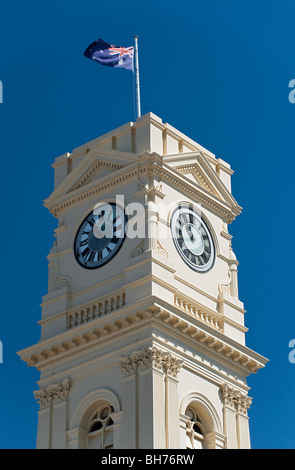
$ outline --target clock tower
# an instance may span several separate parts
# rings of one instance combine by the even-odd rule
[[[268,360],[245,346],[244,306],[238,295],[237,260],[234,254],[228,226],[242,210],[231,193],[231,168],[228,164],[153,114],[149,113],[139,118],[57,158],[54,163],[54,191],[45,201],[45,205],[58,221],[53,245],[48,256],[48,292],[42,299],[41,338],[38,343],[19,352],[20,358],[40,371],[39,389],[33,392],[40,405],[36,448],[158,449],[235,448],[250,448],[249,420],[247,412],[252,400],[248,393],[247,376],[263,367]]]

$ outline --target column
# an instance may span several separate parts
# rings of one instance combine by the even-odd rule
[[[64,380],[64,381],[50,387],[50,392],[53,398],[52,403],[52,427],[53,431],[52,436],[52,449],[65,449],[66,447],[67,416],[68,400],[68,394],[70,386],[69,380]]]
[[[122,405],[122,427],[123,431],[122,440],[122,449],[134,449],[138,448],[137,411],[137,387],[136,364],[136,360],[133,355],[129,355],[120,360],[121,369],[124,375],[123,382]]]
[[[238,439],[239,449],[251,449],[250,439],[249,424],[249,419],[247,415],[247,411],[250,406],[252,402],[252,398],[247,396],[243,396],[241,395],[238,403],[237,410],[237,417]]]
[[[232,249],[231,243],[230,242],[229,258],[229,262],[230,282],[230,295],[233,297],[238,299],[238,272],[237,267],[239,264],[234,253]]]
[[[224,403],[223,402],[224,433],[226,437],[226,447],[229,449],[238,449],[237,431],[236,422],[236,417],[235,400],[233,390],[225,384],[222,388],[223,395],[223,399]]]
[[[158,225],[157,217],[157,213],[156,206],[153,200],[149,199],[147,202],[147,235],[146,235],[148,242],[148,249],[151,250],[156,250],[157,230],[157,223]]]
[[[154,347],[149,347],[142,351],[138,355],[138,379],[139,383],[138,394],[139,416],[139,448],[154,449],[165,449],[165,407],[164,384],[164,376],[162,364],[162,351]]]
[[[166,448],[175,449],[180,448],[180,440],[179,417],[178,383],[177,376],[182,365],[181,361],[173,357],[169,354],[164,358],[163,362],[165,377],[165,413],[166,435]]]
[[[125,375],[123,382],[123,427],[127,435],[130,431],[130,436],[123,437],[124,448],[142,448],[149,449],[179,448],[178,383],[176,378],[181,366],[181,362],[170,354],[154,347],[148,347],[143,350],[135,352],[120,360],[121,367]]]
[[[226,435],[227,443],[226,447],[229,449],[250,449],[250,438],[247,411],[253,399],[241,393],[240,391],[230,387],[225,383],[222,388],[224,403],[223,411],[224,419],[224,434]]]
[[[63,381],[49,386],[43,389],[34,392],[34,395],[40,405],[37,440],[37,448],[47,449],[48,448],[66,448],[67,415],[67,399],[70,386],[70,381],[67,379]]]
[[[43,388],[43,390],[33,391],[35,398],[40,405],[40,409],[38,413],[38,421],[37,440],[36,449],[47,449],[51,448],[51,398],[47,394]]]

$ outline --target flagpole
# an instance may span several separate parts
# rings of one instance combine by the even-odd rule
[[[136,104],[137,114],[137,118],[141,117],[141,113],[140,96],[139,74],[138,54],[138,36],[134,36],[135,44],[135,52],[134,56],[135,62],[135,71],[134,69],[135,75],[136,95]]]

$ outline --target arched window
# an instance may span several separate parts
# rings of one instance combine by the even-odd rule
[[[88,432],[87,449],[109,449],[113,448],[113,421],[111,415],[114,411],[113,407],[108,404],[104,404],[99,407],[91,417],[89,421]]]
[[[187,418],[186,431],[186,437],[187,435],[186,442],[187,442],[186,447],[189,449],[200,449],[205,448],[205,429],[201,419],[194,407],[190,405],[186,409],[185,414]]]

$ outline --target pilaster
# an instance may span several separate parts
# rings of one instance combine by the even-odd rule
[[[34,396],[40,405],[37,440],[37,448],[47,449],[52,448],[66,448],[67,416],[67,399],[70,387],[70,381],[67,379],[65,380],[34,392]]]
[[[121,359],[120,364],[125,376],[123,380],[123,426],[130,435],[123,436],[123,448],[129,448],[150,448],[179,448],[178,405],[178,386],[177,375],[181,367],[181,361],[169,353],[154,347],[148,347],[141,351],[135,352]]]
[[[247,409],[251,406],[252,398],[241,393],[240,391],[230,387],[226,383],[220,388],[222,389],[223,399],[224,432],[227,439],[226,447],[229,449],[250,449],[250,439],[248,418],[247,413]]]

